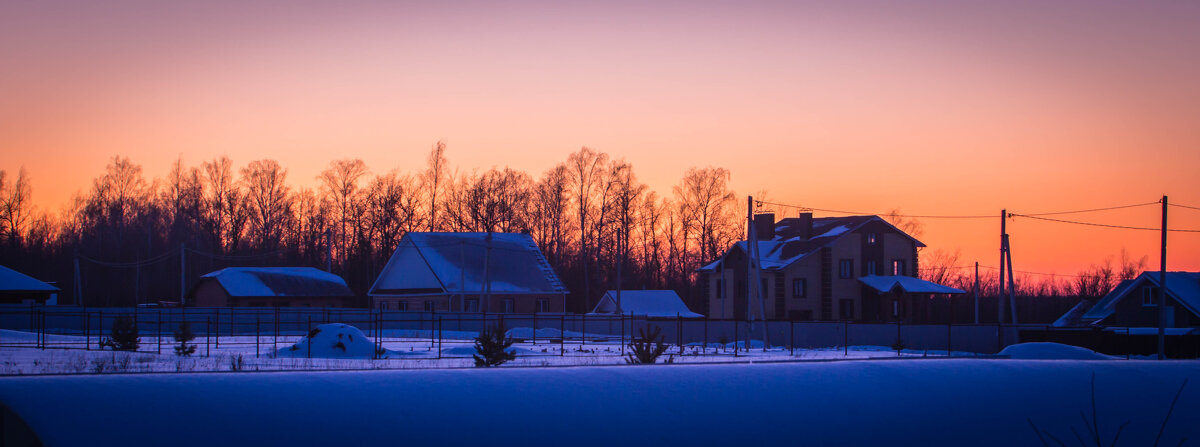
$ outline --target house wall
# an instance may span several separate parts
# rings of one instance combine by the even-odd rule
[[[400,310],[402,302],[407,304],[407,311],[421,312],[425,310],[426,301],[433,303],[433,312],[463,312],[463,298],[457,294],[441,295],[407,296],[400,297],[394,296],[371,296],[371,305],[373,309]],[[537,309],[537,300],[542,299],[547,300],[548,308],[547,313],[565,313],[565,296],[561,294],[505,294],[491,296],[486,306],[480,301],[480,312],[485,311],[489,313],[502,313],[505,300],[512,300],[514,309],[512,313],[535,313]],[[465,300],[479,300],[482,296],[467,294]]]
[[[196,307],[227,307],[231,305],[228,294],[215,278],[202,278],[190,295],[187,298],[186,305]]]
[[[1116,304],[1113,315],[1103,321],[1106,326],[1129,327],[1158,327],[1158,310],[1157,306],[1143,306],[1143,299],[1144,289],[1153,285],[1144,284],[1132,289]],[[1174,311],[1174,321],[1169,327],[1193,327],[1200,326],[1200,319],[1168,295],[1168,306]]]
[[[17,291],[0,291],[0,303],[7,304],[19,304],[44,303],[53,295],[58,292]]]

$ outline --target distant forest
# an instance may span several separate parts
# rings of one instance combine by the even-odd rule
[[[238,169],[227,156],[190,166],[177,159],[165,178],[147,179],[138,163],[115,155],[87,191],[75,196],[59,215],[32,208],[32,183],[23,167],[14,179],[0,170],[0,263],[59,286],[61,303],[75,303],[75,263],[79,264],[82,304],[89,306],[125,306],[158,301],[174,301],[200,275],[227,266],[331,266],[366,303],[365,293],[401,239],[408,231],[529,232],[569,288],[568,311],[587,312],[605,290],[617,287],[618,263],[622,287],[675,289],[695,311],[706,312],[694,271],[742,238],[746,208],[729,187],[730,170],[716,167],[690,167],[668,195],[649,190],[626,161],[586,147],[568,155],[567,159],[537,176],[508,168],[464,171],[449,164],[445,143],[433,144],[424,165],[410,171],[374,172],[360,159],[334,160],[317,178],[317,189],[289,186],[287,169],[274,160],[255,160]],[[1116,267],[1109,260],[1070,277],[1018,277],[1018,295],[1033,297],[1096,298],[1120,280],[1138,273],[1146,262],[1122,258]],[[921,254],[921,277],[970,291],[974,273],[959,267],[957,254],[937,250]],[[920,224],[893,212],[888,220],[919,237]],[[995,274],[990,272],[981,279],[983,295],[996,295]]]

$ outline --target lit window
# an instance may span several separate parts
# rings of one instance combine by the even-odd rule
[[[877,237],[876,233],[869,233],[867,236],[867,243],[870,245],[875,245],[877,241]]]
[[[892,260],[891,269],[891,275],[896,276],[902,276],[906,275],[906,264],[904,260],[900,259]]]

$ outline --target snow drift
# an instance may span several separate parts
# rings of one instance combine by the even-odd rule
[[[1030,422],[1061,439],[1074,439],[1071,430],[1083,430],[1079,414],[1091,412],[1090,381],[1094,373],[1100,435],[1107,441],[1125,421],[1120,445],[1152,444],[1173,397],[1184,379],[1190,379],[1164,432],[1162,445],[1176,445],[1181,438],[1200,439],[1200,386],[1200,361],[1111,361],[1103,362],[960,359],[956,360],[898,360],[757,364],[327,372],[164,374],[10,377],[0,379],[0,403],[47,446],[100,445],[556,445],[589,446],[640,445],[669,446],[734,445],[963,445],[986,446],[1041,445]],[[136,421],[136,429],[114,421],[114,413],[96,413],[96,409],[110,408],[119,401],[123,420]]]
[[[1113,358],[1088,349],[1080,347],[1050,342],[1036,342],[1034,343],[1023,343],[1006,346],[998,355],[1014,359],[1039,360],[1108,360]]]
[[[319,325],[315,327],[300,341],[289,347],[283,348],[278,351],[278,355],[282,357],[344,358],[372,358],[375,352],[375,345],[362,331],[355,327],[340,323]]]

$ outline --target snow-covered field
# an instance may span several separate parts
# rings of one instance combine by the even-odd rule
[[[361,346],[352,352],[321,347],[321,341],[314,342],[315,351],[308,350],[304,336],[262,336],[256,341],[254,336],[228,336],[196,339],[197,352],[191,357],[175,356],[173,348],[176,344],[170,336],[163,337],[160,351],[158,337],[142,336],[139,352],[117,352],[97,349],[98,338],[69,335],[46,335],[48,349],[37,349],[37,334],[0,329],[0,375],[65,374],[144,372],[258,371],[452,368],[473,366],[474,347],[465,334],[455,334],[460,340],[417,338],[415,331],[385,331],[382,346],[385,351],[379,359],[371,359],[373,341],[363,335],[356,341],[368,343],[365,352]],[[761,342],[753,341],[748,351],[744,343],[698,345],[671,346],[658,362],[687,363],[709,363],[921,357],[946,357],[946,351],[905,350],[899,353],[884,346],[857,346],[791,350],[785,347],[772,347],[764,351]],[[507,365],[528,366],[618,365],[626,363],[620,339],[588,336],[589,342],[558,343],[561,336],[556,329],[539,329],[536,338],[529,328],[514,328],[508,332],[523,341],[513,345],[518,357]],[[953,357],[978,357],[975,353],[955,351]],[[578,341],[584,334],[567,333]]]
[[[661,446],[745,445],[951,445],[958,446],[1097,445],[1131,445],[1186,445],[1200,438],[1200,362],[965,359],[912,360],[746,364],[309,372],[36,376],[0,378],[0,402],[17,418],[6,418],[6,430],[17,432],[25,426],[46,445],[559,445],[584,446],[646,445]],[[1044,353],[1059,348],[1046,346],[1030,349]]]

